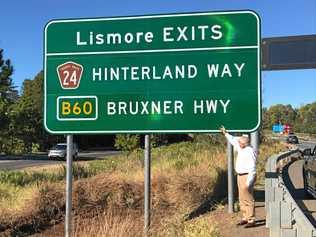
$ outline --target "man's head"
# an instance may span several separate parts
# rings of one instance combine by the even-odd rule
[[[246,136],[241,136],[238,140],[239,144],[241,148],[244,148],[249,145],[249,138]]]

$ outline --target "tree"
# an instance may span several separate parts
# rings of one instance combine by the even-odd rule
[[[0,125],[1,123],[0,130],[0,152],[3,152],[5,148],[4,147],[5,145],[8,132],[9,120],[9,115],[8,111],[10,106],[13,102],[12,97],[11,99],[10,94],[15,92],[11,77],[13,73],[13,67],[10,60],[4,60],[3,55],[3,49],[0,49]]]
[[[294,127],[295,131],[300,132],[308,133],[312,134],[316,134],[316,102],[314,102],[314,103],[303,106],[298,109],[298,113],[296,121]]]
[[[24,141],[25,146],[29,152],[32,150],[32,144],[35,143],[40,144],[42,147],[46,140],[47,136],[43,128],[43,72],[39,72],[33,80],[26,79],[23,83],[22,92],[21,96],[15,105],[11,107],[11,111],[10,115],[11,117],[10,129],[14,131],[14,136]]]
[[[8,101],[8,96],[9,92],[14,90],[14,87],[12,83],[12,79],[11,77],[13,73],[13,67],[10,60],[4,60],[3,55],[3,49],[0,49],[0,93],[1,99],[7,99]]]
[[[268,112],[268,109],[264,107],[263,109],[262,107],[262,126],[260,126],[264,129],[270,129],[270,122],[271,124]]]
[[[316,102],[302,106],[298,109],[294,109],[291,105],[282,105],[280,104],[272,106],[268,109],[263,108],[263,129],[271,129],[274,123],[289,124],[293,126],[295,132],[301,132],[305,133],[316,134]]]
[[[297,114],[297,110],[293,109],[291,105],[286,105],[278,104],[273,106],[272,106],[267,110],[263,110],[263,124],[265,129],[271,129],[274,123],[275,124],[280,123],[285,124],[289,124],[293,125],[295,122]]]

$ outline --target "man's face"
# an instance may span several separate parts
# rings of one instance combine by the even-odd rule
[[[240,146],[242,149],[246,147],[247,145],[248,144],[244,141],[242,140],[244,139],[239,139],[238,142]]]

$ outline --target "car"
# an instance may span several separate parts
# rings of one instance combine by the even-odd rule
[[[315,199],[316,197],[316,145],[313,150],[313,152],[311,148],[306,149],[302,152],[304,157],[303,173],[304,185],[304,189],[307,194],[313,196]]]
[[[297,136],[293,134],[289,134],[286,140],[288,142],[286,143],[293,144],[298,144],[299,142],[298,137]]]
[[[67,151],[67,144],[65,143],[59,143],[57,144],[49,150],[48,155],[49,158],[51,159],[55,158],[60,159],[66,159]],[[73,159],[76,159],[78,156],[78,147],[76,143],[73,143]]]

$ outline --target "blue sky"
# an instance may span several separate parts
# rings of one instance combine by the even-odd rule
[[[5,58],[11,59],[15,68],[15,72],[13,76],[14,83],[19,89],[24,79],[28,78],[32,79],[43,67],[43,30],[46,23],[50,20],[64,18],[102,17],[115,16],[142,15],[151,14],[208,11],[231,10],[249,9],[255,11],[260,15],[262,23],[262,37],[286,36],[295,35],[316,34],[316,0],[281,0],[277,1],[243,0],[214,0],[210,1],[204,0],[185,1],[181,0],[166,1],[124,0],[92,0],[88,1],[78,0],[31,0],[25,1],[11,0],[1,3],[1,16],[0,45],[5,51]],[[296,107],[316,101],[316,69],[303,70],[262,72],[263,90],[263,106],[267,107],[279,103],[292,105]]]

